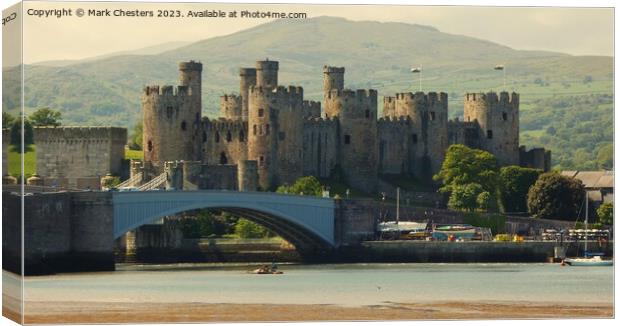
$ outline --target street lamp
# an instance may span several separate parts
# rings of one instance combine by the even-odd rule
[[[420,93],[422,91],[421,82],[421,75],[422,69],[420,65],[419,67],[415,67],[410,69],[411,73],[417,73],[419,77],[419,89]]]
[[[501,65],[496,65],[494,68],[494,70],[499,70],[503,71],[503,84],[504,90],[508,90],[506,88],[506,74],[505,65],[503,64],[499,64]]]

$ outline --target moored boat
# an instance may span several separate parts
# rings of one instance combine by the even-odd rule
[[[608,260],[604,259],[600,256],[592,256],[594,257],[574,258],[568,258],[564,259],[564,262],[569,265],[574,266],[613,266],[613,260]]]

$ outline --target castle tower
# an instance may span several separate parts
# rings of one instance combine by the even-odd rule
[[[414,93],[397,93],[391,109],[395,117],[408,117],[411,121],[411,133],[409,136],[410,149],[409,170],[413,172],[419,178],[429,181],[433,174],[439,171],[448,145],[447,118],[448,120],[448,98],[446,93],[440,93],[430,92],[427,94],[420,92]]]
[[[256,61],[256,85],[264,88],[265,89],[275,89],[278,85],[278,75],[279,63],[276,61],[269,61],[268,59],[264,61]]]
[[[271,91],[260,86],[250,86],[249,91],[248,129],[248,159],[257,161],[258,165],[259,185],[263,190],[267,190],[275,188],[277,184],[275,177],[275,172],[277,171],[276,152],[276,134],[273,129],[276,124],[277,113],[272,103],[273,95]]]
[[[170,86],[148,86],[144,88],[142,99],[143,123],[143,149],[145,161],[158,162],[181,160],[200,161],[201,131],[201,78],[202,64],[191,61],[179,63],[181,85],[176,87]]]
[[[273,189],[277,186],[286,183],[291,184],[303,174],[303,124],[304,112],[303,91],[301,87],[290,86],[286,88],[281,86],[274,89],[266,89],[260,86],[253,86],[249,88],[248,147],[248,159],[257,161],[258,165],[259,185],[262,189]]]
[[[257,162],[250,160],[241,160],[237,163],[238,171],[237,169],[238,181],[238,191],[256,191],[258,186],[258,179]]]
[[[331,108],[326,113],[329,118],[338,118],[340,124],[339,145],[340,152],[339,159],[341,168],[348,183],[353,187],[370,193],[376,189],[378,168],[377,141],[377,90],[331,90],[326,99],[326,108]]]
[[[255,68],[240,68],[240,95],[242,99],[242,117],[243,121],[248,121],[248,94],[250,86],[255,86],[257,81],[257,72]]]
[[[334,67],[325,65],[323,68],[323,81],[324,103],[327,103],[327,98],[331,90],[344,90],[344,79],[345,67]]]
[[[243,100],[240,96],[232,94],[226,94],[220,97],[220,116],[227,119],[234,120],[242,119],[243,111],[242,104]]]
[[[491,152],[497,159],[499,165],[519,165],[519,97],[517,93],[501,92],[499,95],[493,91],[488,93],[469,93],[465,94],[464,105],[464,118],[465,122],[477,122],[480,128],[480,132],[479,136],[482,149]]]

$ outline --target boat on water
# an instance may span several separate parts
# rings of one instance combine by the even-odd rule
[[[589,238],[588,227],[588,197],[586,192],[585,201],[585,218],[584,222],[585,230],[583,238],[584,240],[584,257],[570,258],[565,258],[562,262],[571,266],[613,266],[613,259],[604,259],[600,253],[594,254],[588,252],[588,242]]]
[[[565,263],[571,266],[613,266],[613,260],[609,259],[611,260],[604,259],[600,256],[591,256],[593,257],[575,258],[568,258],[564,259]]]
[[[457,225],[444,225],[435,227],[432,233],[432,237],[438,240],[459,239],[467,240],[475,237],[477,232],[476,228],[470,225],[466,224],[459,224]]]

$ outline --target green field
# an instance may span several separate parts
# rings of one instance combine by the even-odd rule
[[[18,177],[21,173],[21,154],[15,151],[12,145],[9,149],[8,158],[8,164],[9,174],[13,176]],[[24,173],[27,178],[33,174],[36,170],[36,152],[35,154],[36,146],[31,144],[29,152],[28,150],[24,155]]]

